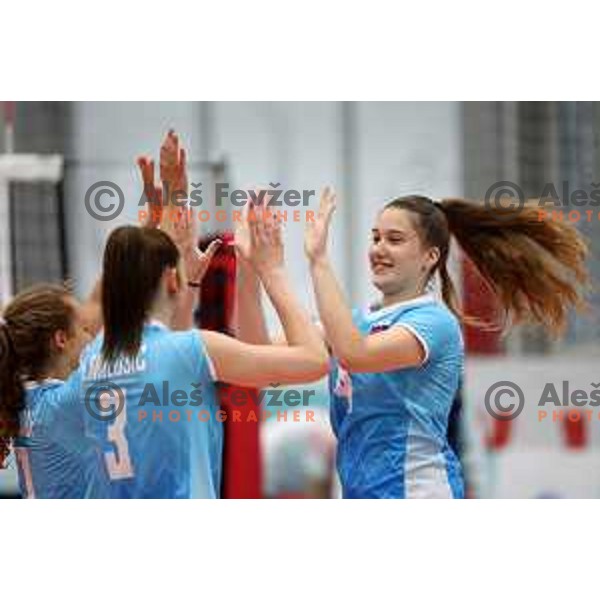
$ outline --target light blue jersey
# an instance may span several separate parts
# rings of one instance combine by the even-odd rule
[[[110,496],[114,498],[217,498],[220,492],[222,449],[222,430],[210,360],[199,331],[173,332],[160,322],[154,321],[144,326],[140,353],[134,358],[119,358],[108,366],[101,360],[102,335],[95,340],[85,366],[83,391],[92,407],[86,414],[86,427],[103,454],[105,471],[110,481]],[[93,410],[90,400],[106,384],[118,393],[111,399],[103,400],[100,394],[100,409],[114,408],[113,413]],[[119,393],[122,404],[117,408]]]
[[[459,498],[464,496],[461,466],[447,442],[448,416],[462,377],[464,350],[460,326],[456,318],[444,305],[428,295],[377,310],[355,310],[353,314],[354,324],[364,336],[396,326],[401,326],[411,331],[425,348],[426,356],[423,366],[380,373],[348,373],[334,361],[330,382],[332,426],[338,439],[337,463],[344,498]]]
[[[67,381],[51,379],[39,383],[29,382],[25,385],[25,407],[21,415],[21,434],[15,441],[15,453],[17,461],[20,491],[24,498],[79,498],[104,497],[109,492],[101,468],[101,458],[93,441],[85,436],[83,407],[80,403],[81,370],[77,369]]]

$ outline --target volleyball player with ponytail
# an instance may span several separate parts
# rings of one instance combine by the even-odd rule
[[[105,458],[104,463],[110,483],[110,498],[214,498],[220,496],[222,427],[216,404],[215,381],[251,387],[263,387],[273,382],[284,384],[318,380],[327,371],[327,353],[318,331],[292,295],[283,269],[283,248],[277,226],[265,221],[260,209],[251,208],[253,215],[250,240],[253,250],[253,264],[282,322],[289,344],[286,348],[248,344],[216,332],[195,330],[174,331],[173,325],[182,304],[181,296],[189,293],[190,282],[185,275],[196,271],[194,254],[183,254],[166,232],[126,226],[116,229],[108,238],[103,261],[102,294],[104,330],[91,347],[82,391],[109,382],[122,390],[123,404],[112,419],[102,420],[86,415],[87,427]],[[206,418],[200,419],[186,402],[176,402],[164,390],[164,382],[169,382],[169,389],[187,399],[195,399],[194,392],[200,392]],[[152,411],[157,407],[167,407],[160,418],[155,418]],[[181,239],[192,235],[190,227]],[[146,390],[154,390],[156,401]]]
[[[177,136],[171,131],[161,151],[161,176],[166,200],[161,212],[166,231],[153,228],[121,227],[110,233],[104,253],[101,297],[104,328],[87,353],[81,395],[87,397],[89,390],[106,387],[118,390],[119,404],[113,415],[86,415],[86,428],[103,458],[101,467],[109,481],[108,496],[114,498],[218,498],[220,491],[222,452],[222,428],[215,391],[216,381],[251,387],[263,387],[271,383],[296,383],[322,378],[327,369],[327,353],[320,334],[292,295],[285,273],[282,241],[278,224],[265,220],[261,207],[250,207],[253,218],[247,241],[252,248],[252,264],[275,307],[290,345],[284,349],[245,343],[219,333],[192,329],[193,305],[202,276],[219,243],[214,241],[205,254],[198,252],[191,211],[178,209],[171,200],[171,194],[186,195],[185,156],[180,150]],[[145,189],[153,190],[153,170],[150,160],[140,160]]]
[[[88,298],[82,305],[65,285],[38,284],[20,293],[6,306],[0,319],[0,468],[4,467],[9,454],[13,449],[16,456],[20,491],[23,498],[71,498],[104,497],[108,494],[108,486],[97,447],[85,433],[83,407],[80,401],[80,392],[83,381],[81,359],[87,345],[94,339],[102,324],[101,285],[99,280]],[[149,204],[160,202],[161,190],[145,188]],[[140,160],[140,168],[144,185],[153,169],[145,160]],[[146,227],[156,227],[156,220],[148,219]]]
[[[82,373],[78,368],[81,353],[85,345],[94,337],[100,326],[99,285],[82,306],[64,285],[36,285],[19,294],[7,305],[0,320],[0,468],[13,447],[16,455],[21,493],[24,498],[76,498],[104,495],[105,484],[99,465],[99,455],[93,444],[83,434],[83,417],[78,399]]]
[[[70,498],[103,497],[109,493],[98,448],[85,433],[83,409],[80,398],[84,360],[80,358],[87,344],[96,336],[102,324],[101,287],[99,280],[86,302],[80,304],[68,288],[62,285],[39,284],[19,294],[6,306],[0,319],[0,468],[4,467],[9,453],[13,448],[16,456],[21,494],[26,498]],[[161,189],[147,188],[148,176],[153,176],[153,166],[142,158],[139,164],[149,205],[160,203]],[[195,277],[200,280],[214,250],[197,256]],[[169,156],[176,140],[170,131],[163,146]],[[155,227],[158,220],[149,218],[145,227]],[[172,233],[177,240],[181,227]],[[186,327],[189,319],[177,325]]]
[[[346,304],[327,256],[327,237],[335,205],[335,194],[325,189],[316,221],[307,225],[305,245],[319,313],[335,365],[331,376],[332,424],[338,440],[337,465],[345,498],[369,497],[460,498],[464,494],[460,466],[447,441],[447,418],[462,375],[464,353],[460,322],[469,317],[462,316],[448,268],[450,244],[453,237],[497,295],[506,323],[530,320],[558,334],[564,329],[570,307],[583,307],[581,291],[588,278],[584,265],[587,249],[576,229],[568,224],[540,218],[539,208],[527,204],[521,211],[500,208],[490,209],[478,203],[455,199],[436,202],[421,196],[401,197],[385,205],[373,228],[369,256],[373,283],[382,296],[376,305],[351,311]],[[443,304],[426,292],[427,284],[439,275]]]
[[[464,493],[460,463],[447,442],[448,416],[463,373],[464,349],[461,326],[465,322],[479,324],[476,318],[462,314],[448,269],[449,248],[453,237],[497,295],[505,317],[504,326],[529,319],[558,334],[566,324],[569,309],[583,307],[581,292],[588,279],[584,264],[588,247],[571,225],[541,218],[539,207],[526,204],[521,211],[500,208],[490,209],[478,203],[455,199],[436,202],[422,196],[407,196],[391,201],[380,211],[373,229],[369,254],[372,282],[382,296],[374,306],[349,310],[327,255],[327,240],[336,197],[328,188],[322,194],[316,221],[307,223],[305,247],[324,336],[332,355],[332,370],[330,374],[331,422],[338,441],[337,466],[345,498],[461,498]],[[247,304],[238,317],[238,336],[260,344],[269,341],[261,308],[258,282],[245,260],[241,261],[240,302]],[[429,282],[439,278],[443,303],[427,292]],[[242,259],[249,255],[246,245],[238,242],[238,253]],[[284,336],[273,343],[286,344]]]

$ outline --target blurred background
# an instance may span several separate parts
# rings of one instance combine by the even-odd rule
[[[406,194],[481,199],[497,181],[511,181],[520,186],[527,197],[540,197],[547,184],[554,184],[568,210],[569,200],[561,191],[591,193],[600,177],[600,102],[6,102],[0,122],[0,304],[31,283],[71,278],[80,297],[89,291],[98,273],[107,233],[117,225],[136,222],[141,186],[134,159],[143,153],[158,156],[160,141],[169,128],[175,128],[188,150],[191,182],[203,182],[204,209],[215,205],[209,189],[217,182],[227,182],[231,189],[277,184],[283,189],[316,190],[308,210],[315,210],[320,187],[333,184],[341,198],[332,236],[332,258],[351,305],[365,305],[377,296],[370,283],[367,255],[371,222],[387,200]],[[462,392],[452,416],[452,439],[462,456],[470,497],[600,497],[600,412],[587,419],[549,418],[540,421],[537,402],[546,383],[590,391],[600,373],[600,295],[592,289],[588,315],[573,315],[565,338],[553,341],[538,327],[519,327],[504,336],[466,329],[467,363]],[[230,434],[240,440],[227,453],[231,497],[337,497],[339,491],[334,472],[335,445],[328,424],[328,398],[325,381],[314,388],[315,423],[269,422],[250,425]],[[505,379],[522,387],[527,401],[523,413],[513,421],[493,421],[482,403],[489,386]],[[127,198],[124,211],[112,222],[95,221],[83,206],[87,189],[98,180],[116,182]],[[494,301],[456,248],[451,266],[468,311],[485,317],[494,314]],[[287,224],[287,265],[298,296],[315,313],[302,248],[303,222]],[[594,207],[592,217],[576,223],[589,240],[591,251],[589,268],[595,282],[600,274],[600,208]],[[16,495],[14,471],[0,472],[0,495]],[[216,221],[203,224],[204,235],[230,226]],[[270,328],[276,329],[274,313],[268,308]]]

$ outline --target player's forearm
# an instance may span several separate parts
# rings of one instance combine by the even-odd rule
[[[261,281],[276,311],[281,322],[288,345],[293,346],[305,346],[320,356],[327,357],[327,352],[320,333],[296,299],[282,269],[274,269],[261,275]]]
[[[364,356],[364,338],[353,323],[351,310],[348,306],[331,266],[327,258],[310,263],[310,270],[318,311],[325,334],[332,353],[336,357],[349,368],[354,364],[360,362]]]
[[[235,306],[236,314],[235,324],[236,332],[236,337],[242,341],[254,344],[270,344],[271,342],[265,322],[261,299],[261,293],[260,280],[250,265],[241,258],[238,262],[238,270],[236,290],[236,302]]]

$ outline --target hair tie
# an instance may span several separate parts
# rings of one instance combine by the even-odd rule
[[[0,326],[7,326],[7,324],[6,320],[2,317],[0,315]]]

